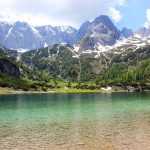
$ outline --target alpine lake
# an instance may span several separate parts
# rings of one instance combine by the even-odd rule
[[[142,93],[85,93],[63,94],[58,94],[54,93],[50,94],[28,94],[0,95],[0,150],[150,150],[150,92],[144,92]]]

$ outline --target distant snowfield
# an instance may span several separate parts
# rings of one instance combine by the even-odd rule
[[[15,49],[16,51],[20,53],[23,53],[31,50],[28,49],[18,48],[20,49]],[[13,50],[14,50],[14,49],[10,49]]]

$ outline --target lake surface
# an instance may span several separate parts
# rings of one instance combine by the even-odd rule
[[[81,94],[42,94],[34,95],[36,94],[16,95],[6,95],[0,96],[0,150],[26,150],[30,149],[37,150],[150,150],[150,93],[83,93]]]

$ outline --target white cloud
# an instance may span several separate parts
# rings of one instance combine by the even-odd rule
[[[125,5],[125,0],[120,0],[119,3],[121,6],[124,5]]]
[[[125,4],[125,0],[59,0],[28,0],[0,0],[0,17],[1,15],[0,20],[12,21],[16,21],[18,20],[22,21],[26,21],[32,24],[33,25],[43,25],[47,24],[56,25],[65,25],[69,24],[78,27],[84,22],[87,20],[92,20],[96,17],[102,14],[110,15],[113,19],[113,20],[117,22],[121,20],[121,15],[118,9],[117,8],[124,5]]]
[[[149,8],[146,12],[147,18],[149,22],[150,20],[150,10]]]
[[[150,25],[150,9],[147,9],[146,14],[147,20],[144,24],[144,25],[147,29]]]
[[[112,17],[113,18],[115,22],[119,22],[120,21],[122,17],[119,10],[116,9],[112,7],[111,8],[110,6],[108,15]]]

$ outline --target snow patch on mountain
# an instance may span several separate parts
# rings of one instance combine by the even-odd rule
[[[138,49],[147,46],[145,45],[150,45],[150,38],[144,38],[142,39],[138,37],[137,39],[137,33],[136,35],[128,38],[123,38],[119,40],[118,40],[115,42],[117,43],[112,46],[104,46],[99,43],[97,43],[97,44],[94,48],[94,50],[78,51],[80,54],[95,54],[95,58],[97,59],[97,58],[101,57],[101,55],[105,56],[106,58],[109,57],[104,55],[106,55],[105,52],[113,50],[112,51],[116,54],[118,54],[123,52],[129,49],[133,49],[133,51],[137,50]]]
[[[48,44],[46,43],[44,43],[44,48],[48,47]]]

